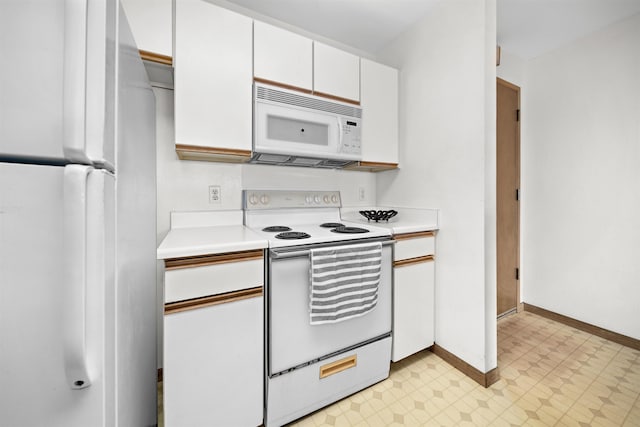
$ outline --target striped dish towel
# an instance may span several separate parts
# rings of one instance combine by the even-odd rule
[[[374,309],[377,303],[378,292],[381,270],[382,247],[381,242],[343,246],[339,248],[311,250],[310,325],[333,323],[364,315]]]

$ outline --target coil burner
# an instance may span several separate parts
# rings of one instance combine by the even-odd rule
[[[312,237],[308,234],[303,232],[287,231],[288,232],[283,232],[276,235],[275,234],[275,238],[280,239],[291,240],[304,239]]]
[[[267,232],[284,232],[293,230],[289,227],[285,226],[270,226],[262,229],[262,231]]]
[[[339,233],[350,234],[367,233],[370,231],[364,228],[356,227],[341,226],[331,230],[332,232]]]
[[[329,223],[324,223],[320,225],[320,227],[327,228],[334,228],[343,227],[344,225],[340,223],[334,222],[327,222]]]

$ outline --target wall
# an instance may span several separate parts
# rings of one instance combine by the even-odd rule
[[[244,165],[178,160],[175,149],[173,90],[154,87],[154,93],[156,97],[157,171],[157,244],[159,245],[170,228],[170,211],[234,210],[242,209],[242,190],[263,188],[274,189],[324,190],[340,190],[344,206],[376,206],[376,179],[374,173],[336,170],[324,170],[308,168],[255,165]],[[162,328],[163,271],[162,262],[158,262],[158,286],[159,328]],[[219,185],[221,189],[221,204],[209,204],[209,185]],[[162,334],[160,329],[158,338],[159,348],[159,366],[162,366]],[[364,199],[359,199],[359,188],[364,189]]]
[[[497,78],[498,77],[522,88],[525,80],[525,69],[526,61],[517,55],[509,53],[502,48],[500,65],[496,69]]]
[[[531,60],[527,64],[522,119],[522,244],[524,249],[522,271],[523,300],[528,303],[639,339],[640,279],[640,108],[640,14],[564,47]]]
[[[381,52],[380,59],[400,68],[400,170],[382,173],[378,177],[378,202],[383,205],[392,205],[440,208],[440,229],[437,240],[436,293],[436,343],[484,373],[497,366],[495,260],[495,158],[495,112],[495,0],[439,2],[430,13]]]

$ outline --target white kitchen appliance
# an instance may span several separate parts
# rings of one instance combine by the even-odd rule
[[[156,425],[157,400],[156,325],[155,100],[122,9],[116,0],[24,0],[0,2],[1,55],[5,64],[0,71],[0,425],[77,427],[94,426],[147,426]]]
[[[246,190],[244,194],[245,224],[269,241],[266,260],[265,303],[265,426],[280,426],[388,377],[391,351],[392,240],[389,229],[340,221],[340,193],[336,191],[302,191]],[[314,255],[318,253],[348,251],[349,259],[324,268],[323,275],[331,275],[339,269],[357,274],[368,267],[361,266],[359,256],[351,256],[352,251],[369,245],[380,247],[379,282],[377,286],[377,303],[373,309],[338,322],[313,324],[310,296]],[[352,309],[340,301],[340,314],[345,309]],[[358,263],[358,267],[352,267],[352,263]]]
[[[253,155],[251,161],[255,163],[332,168],[342,167],[356,161],[361,160],[362,109],[358,106],[259,83],[254,83],[254,106]]]

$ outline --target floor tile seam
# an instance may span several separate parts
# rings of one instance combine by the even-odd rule
[[[625,424],[627,421],[627,420],[631,415],[633,411],[633,407],[634,409],[636,406],[640,408],[640,394],[638,394],[634,403],[633,403],[625,416],[625,417],[622,424],[625,425]]]
[[[589,384],[589,386],[583,389],[583,391],[577,399],[575,399],[571,406],[565,412],[566,415],[582,398],[586,392],[591,386],[595,381],[595,377]],[[553,369],[546,373],[541,379],[536,382],[533,387],[529,388],[527,391],[531,390],[533,388],[537,385],[542,383],[553,371]],[[568,355],[563,359],[563,363],[565,361],[581,347],[579,346]],[[588,337],[582,342],[584,343],[590,337]],[[524,397],[523,394],[518,400]]]
[[[590,382],[589,386],[584,388],[582,393],[580,394],[578,398],[574,400],[574,401],[567,411],[568,414],[576,405],[576,404],[581,403],[581,401],[589,389],[593,384],[595,381],[595,379]],[[602,407],[603,403],[601,403],[597,410],[598,410]],[[592,416],[591,421],[595,417],[594,413]],[[588,406],[586,405],[582,404],[584,405],[582,406]],[[571,416],[570,414],[567,415]]]
[[[538,346],[542,344],[546,343],[556,336],[561,330],[560,328],[556,328],[551,334],[545,334],[546,338],[538,344]],[[533,315],[540,318],[541,319],[546,319],[541,316],[530,313]],[[556,323],[560,323],[554,321],[549,319],[550,321]],[[574,330],[575,328],[570,327]],[[588,339],[588,338],[589,337],[585,338]],[[558,345],[554,346],[557,347],[557,346]]]
[[[372,414],[367,417],[363,417],[364,420],[370,425],[368,421],[371,418],[377,415],[381,416],[378,418],[382,418],[381,414],[380,413],[386,409],[391,409],[392,411],[391,406],[396,403],[402,404],[400,403],[400,399],[396,399],[395,401],[388,405],[386,405],[378,410],[375,410]],[[441,414],[444,410],[448,408],[448,406],[442,410],[438,410],[436,414],[432,416],[430,415],[429,415],[431,419],[432,419]],[[411,414],[416,408],[412,409],[408,409],[408,413]]]
[[[568,409],[564,411],[554,407],[556,409],[563,414],[559,417],[559,421],[564,415],[567,415],[568,411]],[[519,402],[521,400],[525,399],[525,395],[524,395],[520,397],[515,403]],[[540,407],[536,409],[536,412],[542,408],[544,408],[543,407],[542,403]],[[537,398],[538,397],[535,397],[539,400],[541,400]],[[531,419],[530,417],[527,419]],[[536,421],[535,419],[534,421]]]

